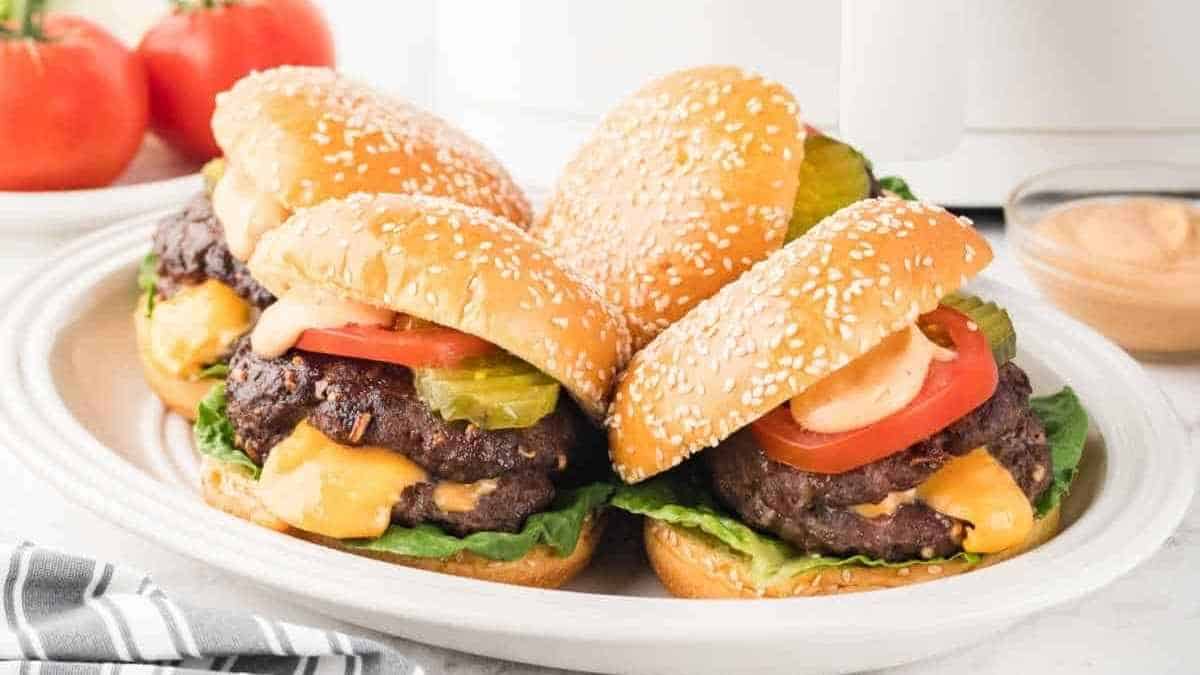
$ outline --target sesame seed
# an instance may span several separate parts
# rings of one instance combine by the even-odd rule
[[[667,77],[681,85],[686,78],[702,88],[694,91],[685,86],[669,91],[656,82],[616,106],[570,162],[535,230],[567,264],[597,281],[609,301],[625,309],[640,345],[779,245],[792,204],[760,204],[743,194],[752,183],[727,180],[728,173],[753,169],[757,180],[776,186],[781,193],[796,176],[777,157],[790,143],[771,142],[771,166],[751,165],[746,150],[763,147],[753,139],[765,122],[790,138],[797,121],[772,114],[767,120],[754,120],[751,109],[763,109],[762,101],[787,94],[781,86],[758,79],[744,80],[739,69],[713,67]],[[720,105],[709,115],[700,115],[696,105],[727,85],[746,105]],[[735,234],[763,241],[758,252],[739,245]],[[737,256],[711,256],[704,247],[707,240],[716,251],[739,249]],[[740,228],[728,237],[708,236],[727,227]],[[715,201],[716,214],[702,200]],[[710,136],[713,127],[723,133]]]

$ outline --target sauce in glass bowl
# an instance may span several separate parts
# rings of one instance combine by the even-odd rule
[[[1032,178],[1014,191],[1006,208],[1009,234],[1016,255],[1040,290],[1062,309],[1087,323],[1127,349],[1138,352],[1200,352],[1200,167],[1133,162],[1064,169]]]

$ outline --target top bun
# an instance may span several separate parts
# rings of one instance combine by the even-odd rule
[[[704,302],[637,353],[617,385],[609,420],[610,454],[618,474],[627,482],[637,482],[673,467],[698,450],[715,445],[879,344],[883,338],[910,325],[988,264],[992,257],[990,247],[965,218],[958,218],[938,206],[890,198],[861,201],[834,214]]]
[[[545,210],[533,228],[565,262],[596,281],[607,299],[624,310],[637,348],[757,262],[782,246],[797,191],[805,131],[795,99],[783,86],[735,67],[708,66],[675,72],[645,86],[614,108],[568,163]]]
[[[445,198],[396,194],[360,195],[336,199],[299,212],[263,236],[247,265],[254,277],[278,297],[292,289],[329,292],[351,300],[401,312],[481,337],[530,363],[562,383],[592,417],[601,418],[616,374],[629,357],[629,334],[622,318],[585,282],[559,266],[530,235],[503,219]]]
[[[216,140],[231,163],[241,168],[263,191],[272,194],[288,211],[314,205],[328,198],[343,197],[356,192],[407,192],[449,197],[468,205],[480,207],[526,228],[531,221],[530,203],[502,166],[486,148],[440,118],[324,68],[287,66],[250,74],[218,96],[212,124]]]

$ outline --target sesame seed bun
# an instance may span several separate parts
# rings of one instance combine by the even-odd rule
[[[445,559],[414,557],[348,548],[340,541],[291,527],[270,513],[261,502],[257,493],[257,484],[245,471],[205,456],[202,463],[201,478],[202,496],[209,505],[250,522],[331,548],[396,564],[438,572],[502,583],[549,588],[559,587],[581,572],[591,560],[603,530],[602,516],[591,516],[584,522],[576,547],[569,555],[560,557],[549,546],[537,545],[520,558],[512,561],[495,561],[466,551]]]
[[[617,372],[629,357],[629,337],[624,322],[587,283],[560,266],[530,235],[500,217],[444,198],[397,194],[361,195],[330,201],[292,216],[285,224],[265,234],[247,265],[255,278],[278,297],[292,290],[327,291],[348,299],[404,313],[481,337],[530,363],[563,384],[588,414],[601,419]]]
[[[891,198],[861,201],[834,214],[704,302],[666,330],[634,357],[617,386],[609,418],[610,454],[617,472],[626,482],[637,482],[673,467],[698,450],[714,446],[880,343],[884,337],[909,325],[988,264],[993,256],[985,239],[964,220],[937,206]]]
[[[795,99],[783,86],[735,67],[711,66],[675,72],[650,83],[617,105],[567,164],[543,213],[538,217],[533,229],[571,266],[598,282],[606,298],[625,312],[637,349],[650,341],[658,332],[782,245],[797,191],[805,131]]]
[[[326,68],[286,66],[250,74],[219,96],[212,121],[213,133],[227,160],[247,174],[261,191],[270,193],[288,210],[311,206],[331,197],[343,197],[356,192],[406,192],[450,197],[465,204],[480,207],[527,228],[531,218],[529,202],[507,172],[486,148],[443,120],[404,101],[383,94]]]
[[[142,366],[145,381],[170,410],[190,420],[195,420],[197,406],[214,384],[214,380],[208,379],[193,380],[180,377],[166,371],[157,365],[150,352],[150,319],[147,315],[145,295],[139,300],[134,313],[135,332],[139,358]]]
[[[1042,544],[1054,536],[1059,529],[1060,511],[1056,508],[1037,521],[1025,541],[1002,552],[985,556],[981,562],[971,565],[963,561],[911,565],[906,567],[873,567],[853,565],[820,569],[762,583],[754,581],[747,560],[703,532],[647,518],[644,527],[644,542],[651,565],[668,591],[677,597],[694,598],[782,598],[823,595],[889,588],[938,579],[970,571],[1005,560]]]

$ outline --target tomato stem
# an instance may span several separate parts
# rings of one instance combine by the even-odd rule
[[[16,31],[0,24],[0,38],[12,38],[44,40],[43,23],[46,0],[11,0],[13,1],[0,3],[0,21],[6,21],[15,16],[17,25]]]

